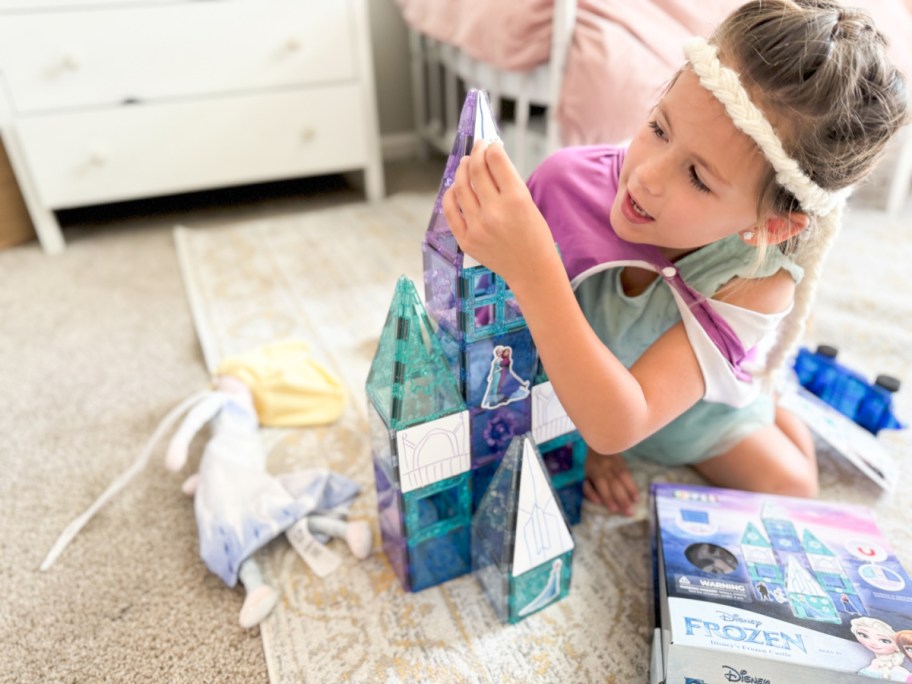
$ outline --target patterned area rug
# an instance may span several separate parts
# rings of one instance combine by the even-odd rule
[[[314,576],[284,539],[277,540],[260,555],[268,578],[282,592],[282,602],[260,628],[272,682],[497,682],[560,681],[645,682],[648,676],[651,600],[647,580],[651,568],[644,504],[632,520],[616,518],[587,505],[574,532],[577,545],[569,598],[510,627],[499,623],[474,577],[466,576],[416,594],[405,593],[381,551],[357,562],[337,540],[330,547],[344,557],[342,567],[324,580]],[[434,201],[431,195],[399,195],[375,205],[353,204],[284,218],[202,230],[177,229],[175,235],[199,336],[210,370],[223,357],[275,339],[294,337],[309,341],[316,355],[345,380],[351,397],[345,416],[334,426],[304,430],[263,430],[273,471],[322,465],[358,481],[363,487],[351,515],[376,521],[376,508],[363,386],[398,275],[407,274],[421,288],[421,239]],[[829,264],[811,337],[840,346],[845,361],[869,375],[884,372],[911,379],[908,349],[912,346],[912,304],[904,265],[912,262],[912,242],[897,224],[878,213],[858,211]],[[908,567],[912,567],[912,534],[906,521],[909,499],[901,485],[894,496],[883,495],[847,465],[825,453],[821,455],[822,498],[861,502],[875,507],[886,534]],[[699,482],[688,469],[664,470],[645,464],[633,473],[643,489],[652,480]],[[883,437],[904,470],[912,463],[912,447],[906,431]],[[900,416],[912,416],[908,388],[898,394]]]

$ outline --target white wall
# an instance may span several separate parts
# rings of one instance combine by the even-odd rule
[[[378,103],[379,124],[381,135],[387,140],[398,135],[412,135],[414,130],[411,102],[411,91],[407,27],[394,0],[368,0]]]

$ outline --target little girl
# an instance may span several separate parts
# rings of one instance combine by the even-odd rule
[[[504,278],[520,304],[555,392],[589,446],[585,496],[628,516],[639,495],[624,458],[647,458],[671,465],[689,464],[718,486],[804,496],[817,494],[817,470],[811,435],[799,421],[775,406],[767,378],[791,353],[810,308],[823,256],[835,236],[848,190],[868,173],[906,116],[905,80],[885,58],[885,41],[866,15],[827,0],[758,0],[744,5],[725,20],[708,42],[695,37],[685,45],[686,62],[627,148],[604,146],[566,148],[549,157],[524,184],[500,145],[477,145],[462,162],[443,203],[446,217],[461,249]]]

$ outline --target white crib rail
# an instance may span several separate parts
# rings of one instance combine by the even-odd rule
[[[413,109],[417,132],[424,143],[444,153],[450,152],[461,107],[461,89],[478,88],[488,91],[508,150],[517,168],[526,177],[543,157],[561,145],[561,137],[556,115],[563,77],[574,29],[577,5],[575,0],[555,0],[552,29],[551,54],[548,62],[528,71],[514,71],[502,70],[467,55],[454,46],[439,42],[410,29],[410,43]],[[508,119],[502,118],[505,102],[510,102],[512,114]],[[532,116],[535,109],[544,111],[543,116]]]

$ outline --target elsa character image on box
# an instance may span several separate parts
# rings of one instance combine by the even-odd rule
[[[881,620],[868,617],[861,617],[851,620],[851,630],[860,644],[870,651],[874,656],[870,663],[857,672],[868,677],[889,681],[908,682],[912,672],[901,666],[906,657],[900,647],[894,639],[896,634],[892,627]]]

